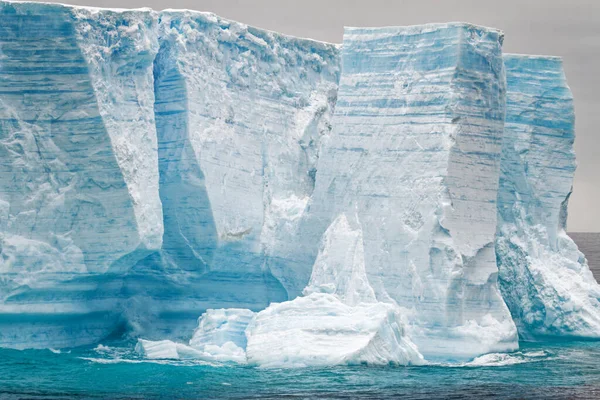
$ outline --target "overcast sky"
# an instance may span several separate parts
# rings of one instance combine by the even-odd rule
[[[71,0],[66,3],[105,7],[119,7],[124,8],[150,7],[158,10],[166,8],[184,8],[211,12],[248,24],[292,35],[332,42],[342,42],[343,26],[373,26],[408,25],[432,22],[464,21],[499,28],[505,32],[504,51],[509,52],[563,56],[568,81],[574,93],[577,120],[576,127],[577,138],[575,145],[579,166],[575,177],[574,192],[570,200],[569,231],[600,231],[600,77],[600,0],[385,0]]]

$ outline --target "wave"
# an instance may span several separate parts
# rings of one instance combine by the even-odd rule
[[[117,364],[122,363],[135,364],[148,363],[164,365],[183,366],[197,366],[199,365],[217,367],[221,367],[229,365],[228,363],[221,363],[217,361],[209,361],[198,359],[160,359],[142,358],[130,347],[114,347],[98,344],[93,350],[98,356],[77,357],[80,359],[99,364]],[[520,351],[512,353],[491,353],[482,355],[470,361],[461,363],[435,363],[431,362],[424,365],[426,366],[458,368],[465,367],[501,367],[541,361],[552,360],[551,353],[544,350],[539,350],[535,351]],[[48,349],[54,353],[60,354],[60,350]]]
[[[79,359],[99,364],[153,364],[177,366],[201,366],[220,367],[225,366],[222,364],[214,363],[198,360],[190,360],[150,359],[113,358],[90,357],[77,357]]]
[[[469,362],[457,366],[470,367],[497,367],[514,365],[519,364],[549,360],[549,353],[545,351],[534,351],[530,352],[502,353],[491,353],[480,356]]]

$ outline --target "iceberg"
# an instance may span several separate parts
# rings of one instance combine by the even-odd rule
[[[573,148],[574,136],[574,114],[573,97],[567,84],[560,57],[504,55],[507,78],[507,110],[502,154],[500,186],[498,197],[498,230],[495,244],[500,272],[500,288],[519,330],[520,337],[531,340],[542,336],[600,338],[600,287],[594,278],[583,255],[566,233],[567,208],[576,166]]]
[[[138,338],[137,351],[147,358],[187,358],[275,367],[368,363],[414,365],[429,361],[467,361],[482,355],[517,350],[519,337],[600,337],[600,291],[583,256],[565,232],[567,206],[575,166],[572,98],[558,58],[502,55],[502,32],[466,23],[431,24],[407,27],[346,28],[342,45],[285,36],[206,13],[184,10],[116,10],[0,1],[0,347],[56,349],[98,343],[104,338]]]

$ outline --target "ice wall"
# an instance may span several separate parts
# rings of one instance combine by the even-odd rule
[[[148,266],[163,271],[172,278],[176,301],[166,300],[164,283],[151,285],[140,313],[142,320],[148,308],[159,311],[166,326],[158,329],[166,331],[179,324],[182,332],[190,331],[199,312],[209,308],[239,307],[260,310],[273,301],[281,301],[296,296],[307,280],[296,285],[294,259],[289,259],[288,251],[297,241],[297,227],[313,189],[320,137],[329,132],[339,76],[339,51],[335,45],[284,36],[223,19],[208,13],[166,10],[160,14],[159,31],[160,50],[154,64],[156,102],[155,109],[159,148],[160,194],[163,206],[165,231],[162,252],[151,257],[136,269],[141,272]],[[157,320],[141,321],[152,329],[157,329]],[[164,281],[162,272],[157,279]]]
[[[413,27],[369,28],[347,28],[344,35],[341,78],[332,132],[323,139],[315,190],[311,199],[303,237],[316,237],[341,213],[356,213],[361,222],[367,275],[379,300],[396,302],[411,313],[410,336],[426,358],[465,358],[488,351],[510,350],[516,347],[516,330],[498,289],[494,244],[496,224],[496,204],[504,114],[505,80],[501,51],[502,36],[498,31],[466,24],[434,24]],[[301,253],[314,254],[314,247],[300,247]]]
[[[0,179],[1,228],[0,345],[23,346],[72,345],[96,339],[112,330],[116,322],[113,291],[119,290],[106,281],[99,287],[96,276],[131,267],[139,259],[160,248],[162,236],[162,212],[158,195],[158,168],[152,103],[152,59],[157,50],[156,38],[145,34],[156,26],[149,12],[84,12],[57,5],[1,2],[0,7],[0,152],[2,160]],[[114,28],[106,32],[100,25],[110,25]]]
[[[566,233],[567,207],[576,166],[573,148],[574,136],[574,118],[573,97],[567,84],[560,58],[519,55],[504,55],[507,78],[507,108],[498,199],[498,229],[496,243],[497,258],[500,271],[500,288],[522,336],[527,339],[543,336],[567,336],[600,337],[600,287],[596,282],[583,255]]]
[[[0,24],[0,141],[5,173],[0,178],[0,215],[2,250],[0,296],[0,345],[58,347],[96,341],[118,328],[170,338],[191,330],[199,313],[209,308],[241,307],[259,310],[276,300],[283,300],[307,283],[285,283],[283,271],[295,271],[289,253],[296,240],[297,226],[313,188],[320,137],[329,130],[339,76],[339,51],[336,45],[289,37],[225,20],[212,14],[188,11],[112,10],[45,4],[0,2]]]

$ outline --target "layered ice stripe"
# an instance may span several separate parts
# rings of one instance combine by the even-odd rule
[[[142,110],[133,130],[116,128],[129,122],[105,107],[107,102],[97,97],[100,69],[108,76],[124,74],[143,81],[152,78],[151,62],[133,62],[144,49],[121,46],[121,72],[105,72],[118,66],[102,58],[92,60],[89,50],[94,47],[103,56],[110,57],[112,50],[102,47],[96,34],[92,45],[80,32],[94,28],[98,15],[93,13],[84,20],[73,9],[59,5],[10,3],[2,2],[0,8],[0,146],[1,157],[0,190],[1,218],[0,344],[16,347],[67,346],[95,341],[112,330],[117,322],[115,297],[121,286],[102,274],[131,267],[137,260],[160,247],[162,226],[159,216],[161,212],[157,188],[158,176],[144,176],[144,206],[134,194],[140,185],[135,169],[157,167],[157,160],[151,144],[136,141],[136,151],[128,157],[119,142],[119,135],[134,136],[135,132],[152,136],[154,122],[151,114]],[[147,100],[152,104],[152,88],[116,84],[103,90],[113,96],[111,108],[131,111],[147,109]],[[127,19],[132,23],[151,24],[148,12],[129,13]],[[121,38],[130,34],[137,38],[141,33],[120,31],[109,39],[122,44]],[[117,16],[106,12],[113,22]],[[148,160],[141,161],[143,153],[148,155]]]
[[[596,282],[583,255],[566,233],[567,207],[576,166],[574,148],[574,115],[573,98],[567,83],[560,58],[522,55],[504,55],[507,78],[507,108],[498,199],[498,229],[496,241],[497,260],[500,271],[500,288],[523,338],[530,339],[541,336],[565,336],[600,337],[600,287]]]
[[[385,28],[347,28],[344,35],[341,78],[332,132],[323,138],[315,189],[302,230],[303,237],[318,237],[341,212],[356,213],[362,224],[366,272],[378,299],[397,303],[411,313],[409,335],[427,359],[467,358],[487,352],[513,349],[517,347],[515,326],[498,290],[494,246],[496,203],[504,113],[505,81],[501,52],[502,35],[498,31],[466,24],[457,23]],[[316,248],[298,243],[301,252],[315,257]]]

